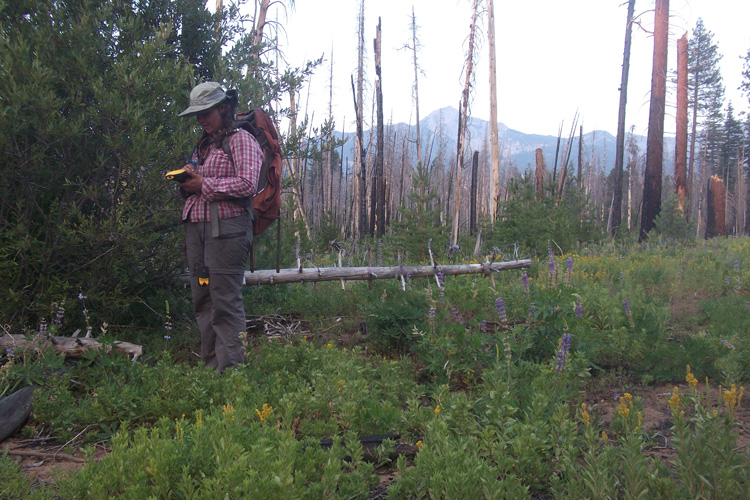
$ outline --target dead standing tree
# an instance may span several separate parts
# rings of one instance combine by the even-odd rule
[[[709,180],[707,196],[707,204],[706,227],[705,238],[708,239],[714,237],[727,235],[725,208],[725,190],[723,181],[718,175],[713,175]]]
[[[644,176],[644,184],[639,241],[645,241],[648,237],[648,232],[654,227],[656,218],[660,212],[661,204],[664,123],[666,100],[666,86],[669,18],[669,0],[656,0],[654,31],[654,44],[652,74],[651,95],[647,141],[646,170]]]
[[[368,232],[367,203],[367,165],[364,145],[363,128],[363,114],[364,56],[364,0],[360,0],[360,4],[358,32],[358,66],[356,91],[353,76],[352,83],[357,129],[355,144],[355,169],[357,169],[355,180],[357,187],[355,191],[356,219],[356,234],[363,238]]]
[[[625,145],[625,119],[627,99],[627,90],[628,84],[633,20],[635,0],[629,0],[627,16],[622,69],[621,78],[616,147],[614,189],[611,216],[611,232],[612,236],[616,235],[621,224],[622,188],[622,183]]]
[[[382,237],[385,233],[385,200],[384,167],[384,138],[382,80],[381,49],[381,20],[380,17],[376,30],[376,37],[374,41],[376,80],[375,85],[377,105],[377,145],[375,161],[375,173],[373,187],[376,194],[375,201],[375,206],[377,230],[378,237]]]
[[[459,122],[456,163],[456,190],[455,201],[453,209],[453,221],[451,237],[451,245],[456,245],[458,240],[458,235],[460,224],[461,194],[463,159],[466,137],[466,124],[468,120],[470,91],[473,74],[473,66],[477,24],[478,8],[479,4],[478,0],[474,0],[473,5],[467,56],[465,64],[465,82],[462,94],[461,107]]]
[[[489,206],[490,223],[494,223],[497,207],[499,188],[499,157],[500,153],[499,148],[498,130],[497,121],[497,95],[496,72],[495,34],[494,17],[494,0],[487,0],[488,14],[489,69],[490,112],[490,150],[491,162],[490,171],[489,194],[490,208]]]

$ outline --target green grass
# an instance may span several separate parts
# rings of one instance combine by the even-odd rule
[[[750,380],[749,300],[750,240],[732,239],[681,247],[624,248],[607,245],[556,258],[552,275],[547,257],[528,270],[530,285],[526,292],[519,271],[508,271],[489,279],[473,276],[448,277],[443,291],[431,279],[410,280],[404,293],[397,282],[349,283],[343,292],[338,282],[249,289],[246,302],[250,313],[282,315],[306,321],[310,334],[269,341],[262,336],[247,345],[247,364],[223,376],[201,366],[189,354],[196,334],[189,328],[175,328],[167,341],[156,331],[145,362],[132,363],[121,356],[101,354],[73,362],[33,351],[6,353],[0,359],[0,395],[27,384],[38,384],[32,418],[24,432],[49,434],[90,455],[93,442],[108,443],[109,455],[50,485],[31,484],[9,457],[0,458],[0,495],[9,498],[262,498],[366,498],[378,483],[377,466],[389,467],[397,473],[388,498],[592,498],[606,494],[624,498],[744,498],[750,487],[750,459],[738,444],[738,401],[742,385]],[[647,409],[640,398],[625,399],[610,413],[590,395],[644,390],[655,383],[681,386],[678,407],[669,408],[666,395]],[[421,447],[414,460],[387,461],[394,444],[386,442],[370,463],[356,436],[399,433],[401,442]],[[671,458],[658,459],[648,451],[661,442],[649,415],[672,412],[671,428],[657,431],[670,437]],[[701,383],[696,389],[685,384],[687,364]],[[319,438],[336,436],[333,448],[320,448]],[[502,297],[507,315],[501,319],[494,306]],[[563,350],[562,337],[570,338],[570,351]],[[135,480],[124,480],[124,471],[133,472]]]

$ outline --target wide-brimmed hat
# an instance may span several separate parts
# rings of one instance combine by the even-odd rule
[[[190,94],[190,106],[177,116],[185,117],[194,115],[202,111],[209,109],[225,100],[227,96],[225,92],[217,82],[207,82],[200,84],[193,88]]]

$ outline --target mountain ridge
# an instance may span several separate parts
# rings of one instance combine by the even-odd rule
[[[558,137],[554,136],[521,132],[510,128],[502,122],[498,122],[498,134],[501,152],[501,165],[508,166],[508,157],[520,172],[534,168],[536,149],[541,147],[546,166],[550,169],[554,166]],[[433,111],[420,120],[420,132],[422,136],[423,144],[430,144],[442,125],[443,142],[448,154],[455,156],[459,111],[450,106]],[[599,169],[603,163],[607,174],[614,168],[616,145],[616,137],[606,131],[595,130],[583,134],[583,166],[590,165],[593,159]],[[478,118],[470,118],[467,133],[469,138],[468,149],[483,151],[485,138],[489,136],[489,122]],[[664,159],[664,173],[673,171],[674,138],[665,136]],[[578,163],[579,136],[575,134],[570,150],[569,168],[576,168]],[[416,126],[401,122],[387,126],[396,128],[399,133],[408,128],[411,135],[415,134]],[[634,135],[639,149],[639,156],[645,157],[646,147],[646,136]],[[564,154],[569,137],[564,135],[560,137],[558,164]],[[349,140],[344,148],[344,154],[353,159],[353,140]],[[371,128],[365,131],[366,142],[370,141]],[[346,133],[344,137],[353,138],[354,133]],[[338,137],[342,137],[341,133],[337,132]]]

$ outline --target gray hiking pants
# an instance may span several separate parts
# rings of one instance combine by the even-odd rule
[[[243,346],[239,335],[247,330],[241,289],[243,285],[244,272],[252,243],[252,218],[249,214],[219,221],[219,237],[212,237],[211,222],[186,222],[186,249],[191,274],[190,281],[194,311],[201,337],[201,357],[206,364],[221,372],[242,363],[244,359]],[[198,279],[200,268],[205,265],[208,269],[209,281],[208,286],[199,286]]]

